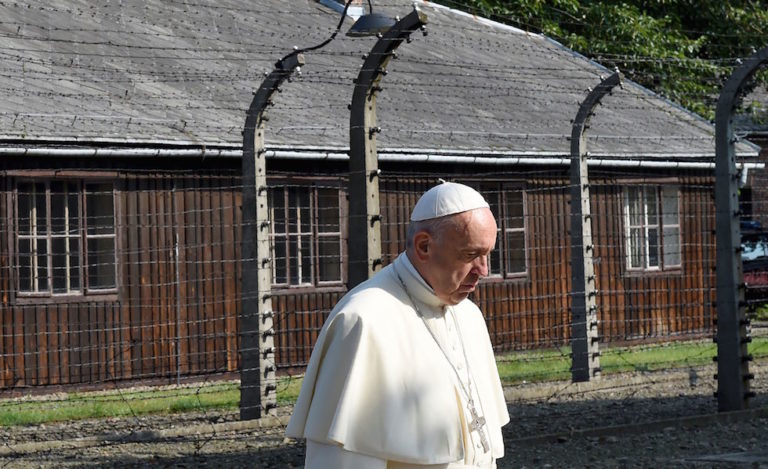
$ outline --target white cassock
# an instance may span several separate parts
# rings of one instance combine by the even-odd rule
[[[364,468],[369,469],[407,469],[415,466],[454,469],[466,467],[495,468],[495,460],[505,455],[501,427],[510,421],[484,319],[476,305],[468,300],[446,308],[415,269],[405,254],[401,254],[392,264],[348,293],[332,311],[319,336],[308,365],[300,394],[286,432],[289,437],[307,439],[306,469]]]

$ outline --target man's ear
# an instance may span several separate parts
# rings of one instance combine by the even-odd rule
[[[430,235],[426,231],[422,231],[415,234],[414,239],[414,251],[419,260],[422,261],[426,260],[429,256],[429,251],[432,240]]]

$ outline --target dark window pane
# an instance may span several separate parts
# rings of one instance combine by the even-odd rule
[[[36,288],[33,288],[34,291],[49,291],[48,280],[48,267],[47,260],[48,252],[46,239],[37,239],[36,242],[37,254],[37,283]]]
[[[502,271],[501,266],[501,252],[502,248],[501,235],[501,231],[497,229],[497,236],[496,245],[489,255],[489,275],[501,275]]]
[[[288,206],[287,215],[286,217],[287,221],[287,227],[288,233],[298,233],[298,195],[295,188],[289,188]]]
[[[32,284],[32,265],[33,259],[31,249],[31,244],[29,239],[19,239],[18,244],[18,253],[19,265],[18,269],[19,281],[19,287],[20,291],[27,292],[33,291]]]
[[[631,187],[627,189],[627,209],[629,213],[629,220],[630,226],[641,226],[643,223],[643,203],[641,198],[642,194],[641,188],[637,187]]]
[[[51,234],[62,234],[66,232],[66,225],[68,220],[67,213],[67,195],[64,183],[58,182],[53,182],[51,185],[51,195],[50,199],[51,205]],[[54,247],[54,252],[56,251]]]
[[[647,187],[645,195],[646,199],[647,221],[648,225],[658,225],[658,210],[656,192],[655,188],[651,187]]]
[[[515,191],[510,191],[505,193],[507,223],[506,228],[524,228],[524,216],[523,195],[522,191],[517,190]]]
[[[323,237],[319,239],[318,247],[319,251],[318,256],[320,281],[341,281],[341,261],[340,238],[334,236],[332,237]]]
[[[19,233],[21,235],[27,235],[32,233],[33,202],[34,200],[32,193],[34,189],[32,184],[26,183],[18,184],[17,197],[17,205],[18,203],[17,214],[18,219],[17,222]]]
[[[312,238],[309,236],[299,236],[301,262],[300,269],[301,273],[300,274],[301,283],[312,283]]]
[[[499,192],[495,191],[483,191],[483,195],[490,207],[492,212],[498,223],[499,217],[500,206],[499,199]]]
[[[318,232],[340,232],[339,209],[339,194],[337,189],[318,189]]]
[[[69,220],[68,233],[71,235],[78,235],[80,227],[79,196],[77,189],[70,186],[70,191],[68,195],[68,214]]]
[[[310,214],[311,210],[310,203],[309,190],[304,188],[298,188],[298,195],[297,200],[300,224],[299,226],[302,234],[311,233],[312,220]]]
[[[502,249],[501,238],[501,233],[502,225],[500,215],[500,205],[499,201],[500,195],[499,191],[487,189],[488,190],[482,190],[481,192],[488,203],[491,211],[497,223],[497,236],[495,248],[488,256],[489,270],[489,275],[500,275],[502,271],[501,264],[501,253]]]
[[[643,256],[643,246],[642,228],[630,228],[630,235],[629,252],[630,260],[630,268],[639,268],[644,267]]]
[[[80,280],[80,241],[76,238],[69,238],[70,274],[70,289],[79,291],[81,287]]]
[[[289,272],[290,284],[295,285],[299,283],[299,273],[298,264],[299,260],[298,251],[298,240],[296,236],[289,236],[288,251],[287,255],[288,257],[288,266]]]
[[[109,237],[107,238],[94,238],[88,239],[88,287],[93,289],[116,288],[115,253],[114,238]]]
[[[67,265],[66,238],[52,238],[52,251],[51,255],[52,259],[52,279],[53,293],[68,293],[68,288],[67,276],[68,272]]]
[[[111,184],[88,184],[86,187],[86,197],[87,217],[86,221],[89,235],[100,234],[114,234],[114,209],[113,192]]]
[[[277,284],[283,284],[287,283],[287,279],[286,238],[274,238],[274,252],[273,275],[274,277],[273,282]]]
[[[284,191],[282,188],[274,188],[269,193],[271,198],[270,203],[272,219],[273,234],[284,234],[286,229]]]
[[[648,229],[648,267],[659,267],[659,235],[657,229]]]
[[[525,239],[523,231],[517,232],[507,232],[506,261],[507,259],[507,273],[521,273],[526,271],[525,254]]]
[[[36,230],[36,234],[45,234],[48,232],[47,219],[47,211],[45,189],[45,184],[39,183],[34,185],[34,201],[36,217],[35,216]]]

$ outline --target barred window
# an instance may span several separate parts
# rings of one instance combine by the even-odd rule
[[[681,235],[679,213],[679,186],[651,186],[645,185],[624,188],[625,246],[627,255],[626,264],[628,270],[651,271],[677,268],[681,267]]]
[[[497,222],[497,236],[496,247],[489,255],[489,276],[498,277],[513,277],[525,275],[527,272],[525,206],[525,192],[518,186],[483,184],[480,190],[488,202]]]
[[[21,181],[16,186],[16,225],[17,288],[19,294],[41,296],[64,295],[78,295],[115,289],[117,285],[115,247],[114,195],[112,183],[86,183],[79,181],[48,180],[44,181]]]
[[[336,187],[327,187],[303,185],[270,188],[271,246],[273,257],[273,286],[319,286],[331,284],[339,284],[343,281],[341,203],[342,192]]]

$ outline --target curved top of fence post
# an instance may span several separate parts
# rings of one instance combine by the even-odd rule
[[[721,124],[726,125],[735,106],[738,95],[744,84],[755,72],[762,64],[768,62],[768,46],[755,53],[743,62],[731,75],[722,88],[718,101],[716,109],[716,130]]]
[[[590,197],[586,145],[584,131],[595,107],[606,94],[621,83],[622,75],[617,71],[592,89],[580,106],[573,124],[571,141],[571,245],[572,305],[571,310],[572,382],[584,382],[600,376],[597,328],[590,325],[597,320],[596,316],[597,306],[594,269],[592,256],[593,246],[591,231]]]
[[[254,95],[247,112],[246,122],[244,128],[245,132],[244,137],[244,144],[248,143],[249,139],[247,134],[249,130],[255,129],[258,125],[259,119],[263,113],[271,97],[278,89],[282,82],[289,78],[294,71],[305,63],[303,54],[299,53],[293,53],[276,62],[274,69],[267,75]]]
[[[716,287],[718,392],[717,390],[718,407],[720,411],[732,411],[746,408],[750,393],[748,354],[745,339],[747,334],[743,311],[743,290],[737,287],[743,282],[740,253],[737,247],[741,244],[736,162],[732,118],[739,94],[746,82],[762,64],[768,62],[768,46],[751,56],[734,71],[722,88],[716,109],[715,120],[715,202],[716,224]]]
[[[272,263],[270,259],[266,167],[263,129],[264,113],[274,93],[279,92],[279,87],[304,61],[302,54],[295,51],[276,63],[272,72],[267,75],[254,95],[248,110],[243,132],[242,177],[242,275],[241,279],[242,309],[239,320],[241,333],[241,390],[240,415],[242,420],[261,418],[263,411],[269,412],[276,407],[276,395],[274,387],[270,387],[275,381],[274,370],[259,354],[263,349],[272,349],[272,339],[261,341],[260,337],[270,333],[272,328],[271,275]],[[271,262],[263,263],[264,258]]]
[[[578,145],[584,130],[593,114],[594,109],[605,95],[609,93],[614,87],[621,84],[623,76],[618,70],[607,78],[603,79],[594,89],[593,88],[580,106],[572,127],[572,138],[571,142],[572,156],[579,156],[578,152],[574,155],[574,145]]]
[[[427,15],[414,7],[413,11],[394,25],[384,34],[380,37],[366,57],[361,70],[355,82],[356,86],[353,94],[352,107],[353,113],[355,109],[355,101],[363,98],[368,95],[372,86],[378,83],[383,75],[383,68],[392,57],[395,51],[404,40],[408,40],[410,35],[415,31],[424,27],[427,23]]]

